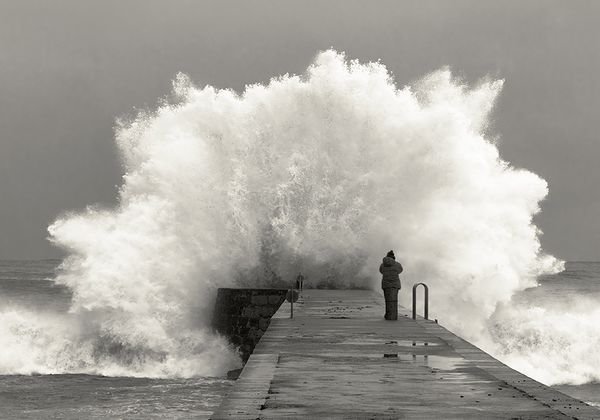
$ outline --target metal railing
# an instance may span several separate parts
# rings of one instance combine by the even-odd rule
[[[415,320],[416,318],[416,299],[417,289],[421,284],[424,288],[424,319],[428,319],[429,306],[428,303],[429,293],[428,286],[424,283],[418,283],[413,286],[412,291],[412,319]]]

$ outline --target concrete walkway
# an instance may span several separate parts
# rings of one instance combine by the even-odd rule
[[[402,308],[398,322],[385,321],[382,298],[376,292],[353,290],[305,290],[301,300],[294,305],[294,319],[289,318],[290,303],[284,303],[272,320],[270,326],[253,353],[232,390],[211,419],[233,419],[332,418],[355,419],[446,418],[558,419],[569,418],[600,419],[600,411],[537,382],[509,368],[471,344],[461,339],[434,322],[421,319],[413,322],[408,311]]]

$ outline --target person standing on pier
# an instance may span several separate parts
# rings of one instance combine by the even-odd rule
[[[400,263],[395,261],[395,256],[393,250],[390,250],[384,258],[379,270],[382,275],[382,288],[384,292],[386,310],[384,316],[386,320],[398,320],[398,292],[401,288],[399,274],[404,270]]]
[[[304,277],[300,271],[296,279],[296,289],[300,290],[301,292],[303,289],[303,287]]]

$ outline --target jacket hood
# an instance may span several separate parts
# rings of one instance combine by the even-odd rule
[[[386,266],[393,266],[395,263],[396,261],[392,258],[387,256],[383,258],[383,265]]]

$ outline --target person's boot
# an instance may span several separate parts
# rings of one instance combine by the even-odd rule
[[[384,316],[385,320],[389,320],[390,318],[390,312],[389,301],[386,300],[385,303],[385,312]]]

